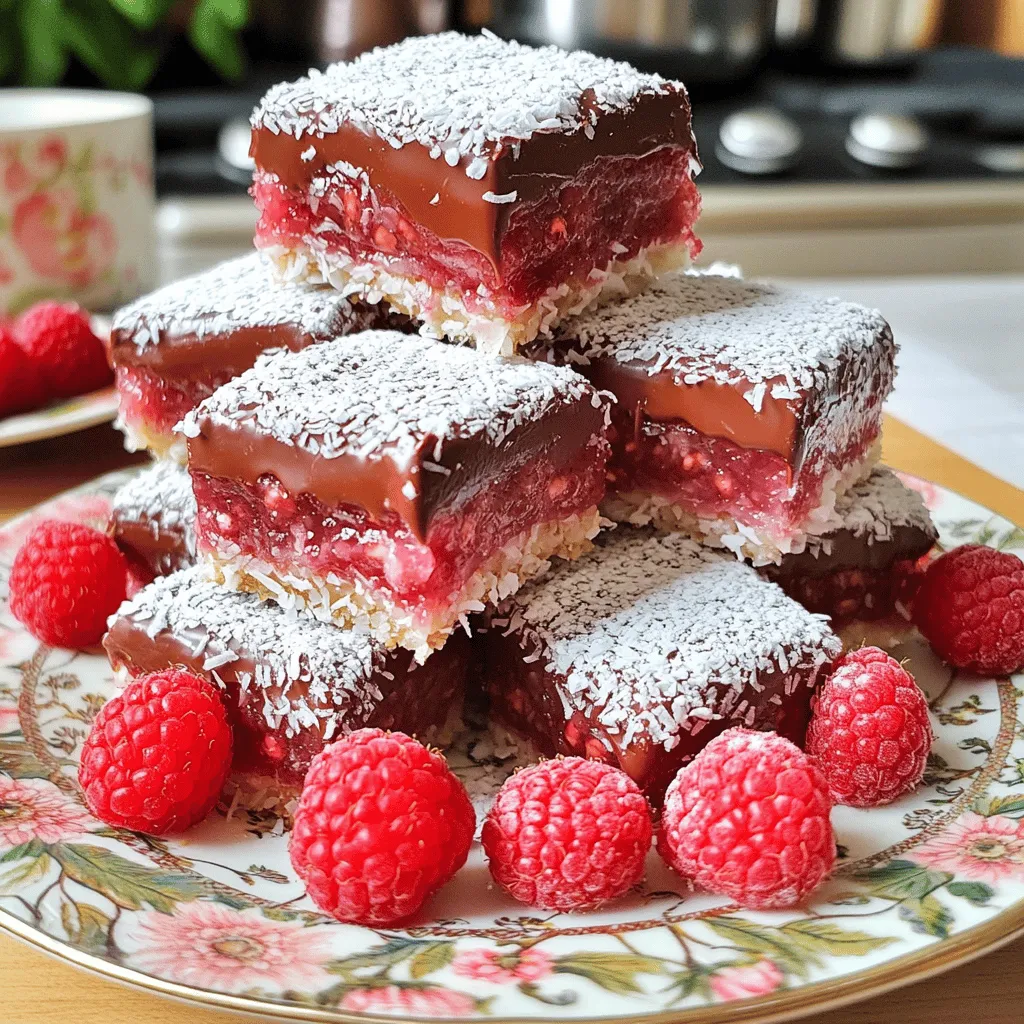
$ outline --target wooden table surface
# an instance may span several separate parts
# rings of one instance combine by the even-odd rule
[[[230,1024],[231,1020],[255,1020],[179,1003],[95,977],[49,957],[5,935],[0,935],[0,1021],[16,1024],[175,1024]],[[1024,951],[1023,938],[985,957],[934,979],[856,1005],[815,1016],[816,1024],[968,1024],[1020,1024],[1024,1019],[1020,980]],[[0,451],[0,520],[99,474],[143,459],[125,454],[120,447],[120,436],[105,425],[67,437]],[[972,465],[891,417],[886,423],[882,458],[890,465],[955,489],[1019,523],[1024,523],[1024,493]]]

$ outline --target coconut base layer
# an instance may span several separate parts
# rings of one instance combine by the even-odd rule
[[[584,280],[575,279],[548,290],[540,299],[526,306],[511,321],[478,289],[470,309],[461,291],[438,291],[423,281],[396,272],[384,262],[356,261],[343,252],[327,251],[306,239],[302,249],[277,245],[265,248],[283,282],[329,283],[347,296],[357,296],[369,303],[385,302],[395,310],[420,322],[423,335],[471,344],[490,355],[509,356],[540,335],[548,335],[560,321],[606,301],[631,297],[660,275],[685,267],[690,261],[690,250],[684,241],[648,247],[629,261],[611,261],[604,269],[594,268]]]
[[[583,514],[536,525],[505,545],[476,571],[445,608],[425,617],[397,604],[389,590],[370,586],[363,580],[342,580],[333,574],[315,578],[299,567],[280,568],[255,558],[240,556],[225,558],[207,550],[202,556],[212,579],[235,590],[255,593],[265,600],[272,600],[283,607],[312,614],[316,618],[346,628],[365,629],[387,648],[400,647],[413,651],[417,661],[422,664],[431,652],[440,648],[459,623],[468,629],[468,616],[516,592],[525,582],[545,572],[553,556],[573,560],[592,548],[592,540],[605,523],[596,506]]]
[[[124,435],[124,449],[130,452],[149,451],[155,459],[167,459],[183,466],[187,465],[187,446],[184,438],[178,434],[152,430],[140,424],[130,424],[119,416],[114,420],[114,427]]]
[[[837,498],[870,474],[880,457],[880,444],[876,441],[863,458],[839,470],[828,470],[822,479],[819,502],[802,522],[782,536],[771,536],[731,517],[701,518],[666,497],[645,492],[625,492],[607,497],[601,506],[602,513],[613,521],[638,526],[651,525],[664,532],[681,532],[708,546],[731,550],[739,559],[748,559],[756,566],[779,564],[784,555],[803,552],[810,537],[826,535],[844,525],[835,510]]]

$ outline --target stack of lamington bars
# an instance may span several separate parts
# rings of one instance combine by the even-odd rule
[[[678,767],[718,732],[737,723],[802,739],[812,692],[842,648],[828,619],[890,615],[936,536],[921,501],[877,462],[882,404],[892,386],[894,345],[887,323],[874,311],[724,274],[683,270],[697,250],[697,157],[684,86],[589,54],[448,34],[409,40],[272,89],[252,116],[258,252],[157,291],[118,313],[112,334],[123,430],[159,458],[116,498],[115,535],[138,569],[156,577],[118,611],[105,643],[113,665],[131,675],[181,663],[218,682],[233,710],[238,768],[294,787],[324,742],[366,724],[430,736],[471,691],[498,723],[532,742],[540,754],[581,754],[619,764],[657,800]]]

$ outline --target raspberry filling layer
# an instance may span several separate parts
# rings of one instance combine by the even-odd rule
[[[206,370],[198,371],[189,379],[171,380],[143,367],[119,366],[116,370],[116,383],[119,399],[120,418],[129,425],[143,427],[153,433],[170,434],[175,426],[184,416],[212,394],[214,390],[235,376],[234,372]]]
[[[557,688],[566,681],[546,670],[542,659],[526,663],[517,639],[493,629],[482,635],[485,686],[492,719],[532,743],[543,756],[576,755],[615,764],[632,777],[654,803],[659,803],[677,771],[717,735],[729,727],[742,724],[756,730],[777,732],[802,746],[810,714],[812,691],[807,671],[777,672],[759,675],[760,690],[744,691],[741,717],[702,723],[691,732],[680,733],[680,742],[671,750],[642,737],[624,746],[597,721],[597,713],[588,715],[576,710],[568,720]]]
[[[423,543],[397,514],[374,521],[362,507],[348,504],[329,507],[308,493],[289,494],[272,474],[261,476],[255,485],[199,473],[192,478],[199,511],[197,530],[200,548],[225,559],[256,558],[285,575],[321,580],[331,575],[343,581],[359,581],[370,590],[384,590],[401,607],[428,617],[447,608],[473,573],[511,541],[536,525],[561,521],[591,511],[603,496],[606,443],[597,437],[567,463],[549,450],[456,506],[434,511]]]
[[[502,232],[497,262],[462,241],[441,238],[415,221],[388,189],[336,173],[325,184],[318,178],[308,190],[284,187],[273,175],[257,172],[251,192],[260,214],[254,241],[259,248],[312,246],[318,251],[363,264],[383,264],[390,272],[427,283],[435,292],[459,291],[469,311],[497,312],[511,320],[550,290],[572,280],[585,280],[594,269],[604,270],[610,263],[630,260],[648,247],[669,243],[684,243],[695,257],[701,247],[692,230],[700,210],[700,198],[690,173],[690,153],[681,147],[666,146],[644,156],[602,157],[591,162],[572,179],[535,201],[516,205]]]
[[[702,434],[684,421],[661,422],[644,419],[637,431],[614,415],[615,429],[612,458],[609,463],[609,490],[624,494],[635,492],[660,496],[702,520],[732,519],[770,538],[785,538],[801,527],[821,502],[825,466],[818,472],[802,469],[794,482],[792,466],[777,452],[742,447],[728,439]],[[869,435],[845,452],[837,453],[829,460],[832,467],[841,468],[865,457],[874,438]]]

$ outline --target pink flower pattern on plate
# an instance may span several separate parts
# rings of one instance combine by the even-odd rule
[[[1024,878],[1024,824],[1005,816],[997,815],[987,817],[968,811],[944,831],[915,849],[910,856],[915,862],[936,870],[949,872],[974,881],[995,882],[1013,878]]]
[[[509,953],[504,953],[496,949],[478,948],[459,953],[453,961],[452,969],[455,974],[476,980],[504,984],[520,981],[534,982],[550,974],[553,968],[551,956],[539,949],[528,948]]]
[[[137,916],[132,933],[135,946],[128,955],[135,966],[167,980],[208,990],[237,993],[252,989],[279,991],[290,989],[318,990],[332,980],[322,967],[331,954],[326,929],[304,927],[300,922],[271,921],[257,908],[237,910],[221,904],[199,901],[179,903],[171,914],[149,910]]]
[[[16,779],[0,774],[0,848],[14,848],[37,838],[44,843],[57,843],[90,832],[96,823],[82,807],[65,796],[57,786],[47,780],[34,778]]]
[[[4,705],[0,704],[0,736],[8,735],[19,731],[20,727],[17,708],[12,705]],[[3,653],[1,647],[0,649],[0,657]],[[3,811],[0,811],[0,816],[2,816]],[[2,637],[0,637],[0,642],[2,642]]]
[[[753,964],[723,968],[710,976],[709,984],[717,999],[723,1001],[729,1001],[763,996],[775,991],[784,982],[784,976],[775,963],[767,959],[762,959]]]
[[[345,994],[339,1005],[342,1010],[376,1014],[394,1014],[413,1017],[469,1017],[475,1013],[476,1005],[471,996],[457,991],[432,987],[416,988],[403,988],[393,984],[376,988],[355,989]]]

